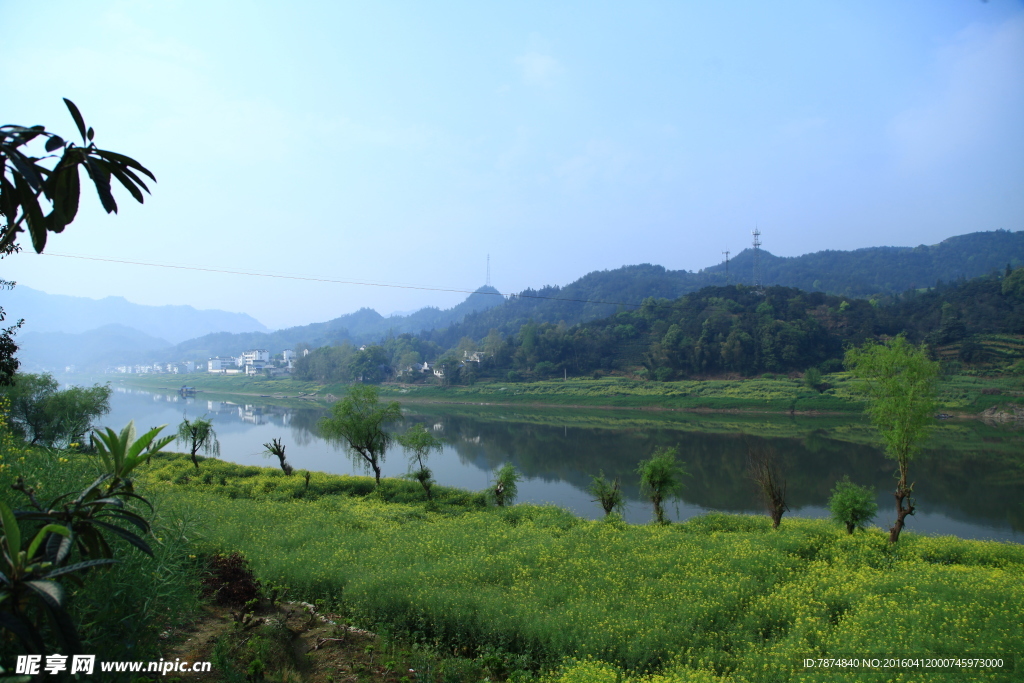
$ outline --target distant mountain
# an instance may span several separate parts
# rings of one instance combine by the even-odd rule
[[[9,320],[26,319],[25,326],[19,336],[19,343],[28,332],[55,332],[75,334],[113,324],[130,326],[147,336],[167,340],[172,344],[214,332],[264,332],[268,329],[255,318],[243,313],[234,313],[217,310],[200,310],[184,305],[151,306],[131,303],[122,297],[108,297],[101,299],[49,294],[18,284],[13,290],[0,293],[0,302]]]
[[[133,328],[117,324],[109,324],[93,330],[76,334],[57,332],[28,332],[15,336],[19,347],[18,357],[22,372],[63,372],[67,366],[74,365],[78,369],[103,369],[115,359],[120,363],[132,364],[149,362],[152,354],[171,347],[166,340],[150,336]]]
[[[695,272],[666,270],[663,266],[644,264],[593,272],[563,287],[550,286],[503,298],[495,288],[482,287],[452,309],[424,308],[409,315],[384,317],[368,307],[326,322],[271,332],[249,316],[212,311],[197,311],[188,306],[138,307],[114,296],[100,301],[70,297],[52,297],[21,286],[0,298],[11,320],[23,316],[33,321],[17,339],[24,340],[27,332],[44,330],[83,331],[92,323],[129,321],[152,337],[167,339],[176,346],[165,350],[142,348],[154,361],[204,358],[219,355],[235,355],[247,348],[265,348],[275,353],[305,343],[314,347],[348,341],[358,344],[378,341],[390,334],[415,333],[445,348],[454,347],[463,336],[481,340],[492,328],[511,336],[526,322],[574,324],[604,318],[620,310],[631,310],[648,297],[674,299],[710,286],[753,283],[753,251],[748,249],[724,263]],[[780,285],[850,297],[900,293],[908,289],[933,286],[940,280],[945,282],[988,275],[994,271],[1024,265],[1024,233],[1000,230],[953,237],[933,246],[903,247],[878,247],[848,251],[825,251],[785,259],[760,250],[761,281],[765,286]],[[214,321],[197,335],[185,336],[189,323],[208,313]],[[37,307],[27,298],[35,296],[64,300],[65,309]],[[106,364],[128,363],[127,356],[115,356],[113,350]],[[113,321],[99,312],[115,309]],[[237,316],[235,328],[225,316]]]
[[[462,321],[467,315],[500,305],[505,301],[499,291],[492,287],[484,286],[472,293],[461,303],[452,308],[444,310],[432,307],[421,309],[407,316],[383,317],[373,309],[365,308],[329,321],[285,329],[270,333],[212,334],[178,344],[173,352],[175,358],[201,358],[211,356],[237,354],[248,348],[264,348],[276,353],[292,348],[303,342],[315,347],[349,340],[355,344],[374,342],[389,334],[416,333],[441,327],[447,327]]]
[[[876,294],[895,294],[911,289],[934,287],[938,281],[949,282],[961,279],[971,279],[1005,269],[1008,264],[1013,268],[1024,265],[1024,231],[1013,232],[998,230],[990,232],[980,232],[949,238],[935,245],[912,247],[877,247],[846,251],[823,251],[796,257],[778,257],[762,250],[760,256],[761,281],[766,285],[779,285],[846,296],[867,297]],[[752,249],[746,249],[728,263],[729,281],[733,283],[753,284],[754,254]],[[701,274],[709,278],[708,284],[725,284],[725,263],[702,270]]]
[[[933,286],[940,280],[947,282],[984,276],[997,270],[1024,265],[1024,231],[1011,232],[1000,230],[953,237],[933,246],[868,248],[851,251],[823,251],[796,257],[778,257],[760,249],[761,283],[766,286],[781,285],[845,296],[862,298],[877,294],[895,294],[914,288]],[[634,265],[608,271],[595,271],[564,287],[549,286],[539,290],[527,290],[498,307],[468,315],[463,322],[446,329],[435,329],[423,336],[445,348],[453,347],[463,336],[481,340],[493,328],[505,335],[514,334],[527,321],[573,324],[591,321],[611,315],[620,309],[630,310],[648,297],[674,299],[710,286],[733,284],[753,284],[753,249],[747,249],[729,262],[727,276],[725,262],[698,272],[673,271],[651,264]]]

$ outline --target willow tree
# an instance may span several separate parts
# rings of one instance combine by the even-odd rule
[[[915,508],[912,496],[914,484],[909,481],[909,463],[918,452],[934,420],[933,416],[937,407],[936,385],[939,374],[939,364],[929,359],[926,345],[913,346],[902,334],[881,344],[869,342],[860,347],[848,350],[845,355],[845,365],[855,377],[861,380],[856,387],[868,397],[867,412],[882,438],[887,455],[897,463],[897,485],[894,493],[897,517],[890,531],[890,543],[897,542],[907,516],[914,514]]]
[[[200,450],[207,455],[220,456],[220,444],[211,421],[202,416],[190,421],[187,416],[183,416],[183,422],[179,425],[176,436],[177,440],[185,444],[190,451],[190,457],[196,468],[199,469],[197,454]]]
[[[683,463],[677,463],[677,448],[662,447],[656,450],[650,459],[640,462],[637,471],[641,479],[641,490],[653,504],[656,521],[661,524],[666,523],[662,504],[665,500],[678,497],[683,485],[682,478],[688,474]]]
[[[432,472],[426,463],[429,453],[434,450],[441,450],[443,443],[427,430],[423,424],[416,424],[404,434],[398,436],[398,441],[409,453],[410,477],[421,484],[425,492],[427,500],[432,500],[431,486],[435,483],[432,477]]]
[[[353,385],[344,399],[334,404],[331,415],[321,419],[319,423],[321,434],[329,440],[345,445],[365,466],[374,472],[376,485],[380,485],[381,467],[387,450],[392,444],[395,436],[385,429],[389,423],[400,419],[402,415],[399,403],[394,401],[387,404],[380,404],[378,388],[368,385]]]

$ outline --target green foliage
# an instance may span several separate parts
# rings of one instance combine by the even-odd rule
[[[904,525],[905,517],[914,513],[914,505],[910,498],[914,485],[908,482],[908,463],[920,448],[929,428],[933,425],[933,416],[937,407],[936,384],[939,373],[939,364],[929,359],[927,348],[923,345],[915,347],[901,335],[883,344],[866,343],[863,347],[849,349],[846,354],[846,365],[854,376],[862,380],[859,389],[870,398],[867,410],[884,443],[887,455],[896,461],[898,466],[898,480],[895,494],[898,517],[890,531],[890,541],[895,544]]]
[[[919,449],[928,429],[933,423],[933,416],[937,408],[936,397],[936,385],[939,375],[938,363],[929,359],[928,348],[911,344],[901,335],[883,344],[870,343],[848,350],[845,357],[847,367],[853,376],[862,381],[856,388],[869,399],[867,412],[882,437],[888,455],[903,467]]]
[[[145,469],[145,481],[148,486],[161,488],[169,486],[236,499],[283,501],[333,499],[341,497],[364,497],[374,495],[378,500],[394,503],[423,503],[423,489],[419,483],[403,479],[382,479],[378,488],[372,477],[327,474],[320,472],[306,472],[303,477],[289,477],[277,468],[247,466],[216,460],[205,462],[202,474],[197,474],[187,454],[170,454],[155,461]],[[468,509],[480,509],[486,506],[485,495],[451,487],[434,485],[431,490],[435,508],[448,514],[460,514]]]
[[[872,489],[854,484],[850,481],[847,475],[842,480],[838,481],[832,491],[828,504],[832,519],[836,522],[845,526],[849,534],[853,534],[855,529],[864,529],[876,515],[878,507],[875,501],[875,494]]]
[[[118,435],[110,428],[95,432],[94,446],[103,464],[105,473],[114,479],[124,480],[130,486],[129,474],[143,462],[147,461],[175,439],[174,435],[158,438],[159,433],[167,425],[163,425],[151,429],[136,439],[135,422],[131,421]]]
[[[20,373],[14,376],[13,384],[2,390],[10,402],[10,425],[13,431],[33,444],[37,444],[49,447],[65,448],[74,443],[81,443],[91,427],[92,420],[109,412],[110,387],[98,385],[90,387],[73,386],[63,390],[59,389],[59,384],[49,373],[43,375]]]
[[[607,517],[614,512],[621,516],[624,512],[625,502],[618,477],[611,481],[607,480],[603,471],[597,476],[592,478],[591,485],[587,488],[588,492],[595,496],[595,502],[599,502]]]
[[[666,522],[662,505],[666,499],[677,498],[683,486],[682,478],[687,475],[684,465],[676,461],[678,452],[676,448],[661,447],[656,449],[651,458],[640,462],[636,471],[640,476],[641,491],[646,495],[653,504],[656,520],[660,525]]]
[[[1001,289],[1002,295],[1009,296],[1019,299],[1024,299],[1024,268],[1017,268],[1004,278],[1002,282]]]
[[[497,471],[488,491],[488,496],[499,508],[513,503],[518,494],[517,484],[521,479],[521,475],[511,463],[506,463]]]
[[[78,629],[68,611],[65,590],[54,578],[67,577],[83,585],[77,575],[96,567],[115,563],[114,552],[106,537],[118,538],[152,557],[152,547],[136,532],[149,533],[150,523],[127,505],[135,500],[149,506],[148,501],[134,492],[133,481],[127,477],[134,468],[171,439],[153,441],[161,428],[155,428],[135,441],[133,423],[129,424],[118,437],[111,429],[101,436],[97,446],[105,471],[79,493],[64,493],[43,504],[38,501],[36,488],[27,486],[21,475],[11,487],[25,495],[28,502],[26,509],[15,511],[0,500],[0,516],[3,526],[2,546],[5,565],[0,577],[0,625],[12,632],[28,652],[47,653],[47,639],[54,638],[62,653],[82,652]],[[41,626],[44,614],[52,625],[49,632]],[[26,536],[19,525],[26,521],[32,529]]]
[[[822,382],[822,373],[817,367],[811,367],[806,370],[804,374],[804,385],[811,389],[818,390]]]
[[[428,500],[432,498],[431,489],[434,483],[431,470],[427,467],[426,462],[429,453],[434,450],[441,450],[443,443],[431,434],[422,423],[418,423],[403,434],[398,436],[399,443],[410,453],[409,458],[410,471],[409,476],[420,483],[424,490]]]
[[[203,416],[190,421],[185,415],[178,428],[176,437],[179,442],[184,443],[189,450],[195,469],[200,469],[197,454],[200,450],[207,455],[220,456],[220,445],[211,421]]]
[[[0,159],[3,163],[3,172],[0,176],[0,212],[6,219],[6,226],[0,234],[0,252],[15,243],[18,235],[27,226],[35,251],[40,254],[45,246],[48,232],[60,233],[76,218],[80,195],[79,167],[85,168],[107,213],[117,213],[117,206],[111,190],[112,177],[121,183],[140,204],[144,201],[142,191],[150,192],[138,174],[142,174],[155,181],[153,174],[135,160],[124,155],[99,149],[93,141],[95,131],[86,125],[77,107],[65,97],[65,102],[82,138],[82,146],[45,131],[43,126],[0,125]],[[23,148],[36,139],[44,142],[45,156],[39,157],[26,154]],[[40,162],[57,158],[57,162],[48,167]],[[49,204],[50,212],[45,214],[44,202]]]
[[[333,406],[331,415],[322,419],[319,424],[320,432],[326,439],[343,444],[369,469],[374,472],[376,483],[380,484],[381,463],[394,438],[386,428],[388,424],[401,418],[401,407],[395,400],[383,406],[379,400],[379,391],[375,386],[353,385],[345,398]]]
[[[384,380],[389,372],[389,358],[385,349],[379,345],[370,345],[355,352],[349,363],[349,370],[354,381],[372,384],[377,384]]]
[[[203,541],[209,550],[238,549],[251,559],[258,579],[287,582],[293,595],[330,600],[331,610],[361,627],[402,636],[447,650],[474,653],[489,648],[522,658],[531,672],[560,666],[566,657],[589,658],[634,681],[646,671],[664,681],[686,680],[691,668],[730,673],[734,680],[787,680],[811,643],[819,656],[839,656],[855,645],[861,652],[883,651],[894,642],[907,651],[926,653],[954,652],[960,647],[1015,653],[1024,647],[1017,606],[1024,603],[1024,552],[1019,545],[908,535],[897,556],[890,552],[883,533],[872,530],[849,537],[824,520],[796,519],[774,533],[767,518],[719,514],[676,525],[614,525],[579,520],[558,509],[526,505],[447,515],[424,512],[424,507],[336,496],[312,502],[245,500],[175,488],[182,505],[204,510],[212,521]],[[918,618],[892,621],[894,607]],[[935,629],[941,623],[956,623],[957,628]],[[578,674],[574,681],[603,680]]]

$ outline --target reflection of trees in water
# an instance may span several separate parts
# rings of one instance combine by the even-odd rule
[[[297,445],[306,446],[314,442],[324,440],[318,430],[318,421],[329,413],[326,409],[318,408],[300,408],[291,410],[289,426],[291,430],[293,439]]]
[[[406,422],[442,423],[444,430],[436,434],[456,450],[462,463],[490,471],[510,461],[527,477],[547,481],[564,481],[583,491],[601,469],[608,478],[620,478],[624,495],[631,501],[640,501],[637,462],[650,456],[655,448],[677,446],[690,474],[685,481],[683,500],[694,505],[728,511],[759,509],[757,493],[746,466],[749,447],[773,447],[778,454],[783,474],[788,482],[788,501],[791,507],[825,506],[834,483],[847,474],[855,482],[875,488],[883,498],[894,488],[894,465],[877,447],[832,439],[822,429],[809,432],[802,438],[766,438],[739,433],[727,434],[659,428],[600,429],[517,423],[513,413],[506,419],[484,419],[463,415],[432,416],[409,414]],[[1015,529],[1024,531],[1024,461],[1019,457],[946,449],[930,449],[915,460],[922,512],[943,512],[954,518],[972,517],[1008,523]],[[879,518],[887,514],[883,504]]]

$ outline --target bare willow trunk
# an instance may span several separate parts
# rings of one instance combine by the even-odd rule
[[[900,477],[894,495],[896,503],[897,518],[890,530],[890,535],[889,540],[892,545],[897,542],[900,534],[905,525],[905,518],[910,515],[913,515],[915,509],[913,501],[910,497],[913,490],[913,484],[907,486],[908,463],[901,460],[899,469],[900,473]]]
[[[782,475],[776,452],[773,448],[766,446],[749,447],[748,454],[748,463],[750,475],[760,489],[762,501],[772,521],[773,529],[779,528],[783,514],[789,509],[786,501],[787,483]]]

